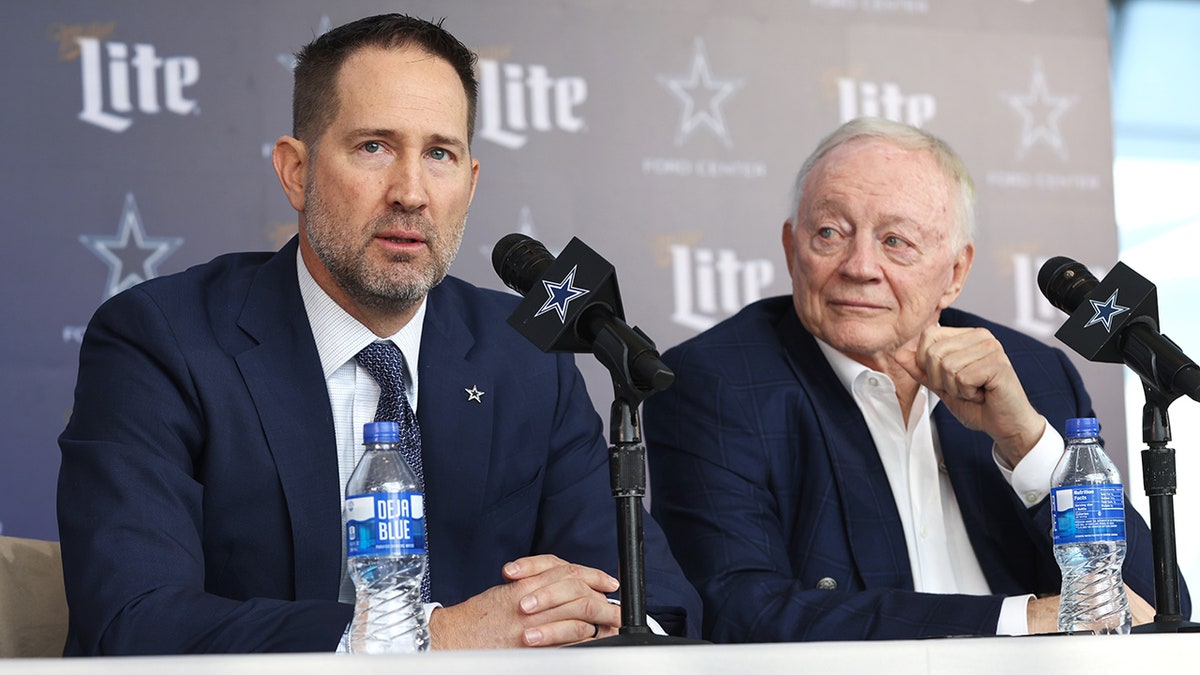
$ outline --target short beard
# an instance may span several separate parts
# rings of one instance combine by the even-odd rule
[[[310,182],[306,187],[306,236],[311,247],[338,285],[356,304],[374,309],[392,312],[405,312],[416,306],[426,297],[430,290],[444,279],[459,250],[465,228],[466,216],[443,237],[429,220],[422,215],[392,211],[370,222],[369,233],[384,232],[399,223],[406,229],[420,231],[432,256],[432,261],[428,266],[416,267],[403,258],[394,258],[386,268],[373,268],[364,254],[371,241],[359,242],[338,238],[335,233],[338,227],[327,205]]]

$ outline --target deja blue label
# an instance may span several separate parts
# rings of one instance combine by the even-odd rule
[[[1121,484],[1087,485],[1053,488],[1051,492],[1053,539],[1055,545],[1125,540],[1124,504]]]
[[[393,492],[389,493],[347,496],[344,503],[346,527],[347,556],[351,558],[361,556],[382,556],[398,554],[425,554],[425,546],[423,494],[419,492]]]

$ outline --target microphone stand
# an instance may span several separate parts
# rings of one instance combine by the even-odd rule
[[[1179,573],[1177,562],[1175,525],[1173,496],[1176,492],[1176,475],[1175,450],[1167,446],[1171,438],[1170,425],[1167,408],[1180,394],[1165,393],[1159,388],[1143,381],[1146,403],[1143,409],[1142,432],[1147,448],[1142,451],[1144,487],[1149,503],[1155,574],[1155,600],[1156,614],[1153,622],[1132,628],[1132,633],[1163,633],[1194,632],[1200,629],[1200,624],[1183,620],[1181,613]]]
[[[597,358],[609,371],[613,381],[614,399],[610,414],[610,483],[617,510],[618,548],[622,625],[617,636],[575,644],[579,647],[707,644],[705,641],[653,633],[647,623],[645,588],[643,521],[643,501],[646,491],[645,447],[643,443],[637,407],[648,397],[669,387],[675,376],[659,359],[652,341],[635,327],[627,332],[612,326],[601,327],[597,321],[589,322],[587,312],[579,318],[595,336],[593,351]]]

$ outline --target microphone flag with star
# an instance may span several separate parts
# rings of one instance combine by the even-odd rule
[[[580,335],[579,318],[587,310],[598,305],[604,306],[616,317],[624,317],[614,266],[576,237],[572,239],[526,294],[523,300],[507,321],[542,351],[588,353],[592,351],[592,336]]]
[[[1158,313],[1156,287],[1150,281],[1119,261],[1104,279],[1093,288],[1056,333],[1056,337],[1091,361],[1123,363],[1124,357],[1118,337],[1126,324],[1133,320],[1151,320],[1156,326]]]

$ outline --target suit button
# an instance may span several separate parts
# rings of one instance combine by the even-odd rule
[[[837,582],[833,579],[829,577],[824,577],[817,582],[816,588],[819,590],[837,590]]]

